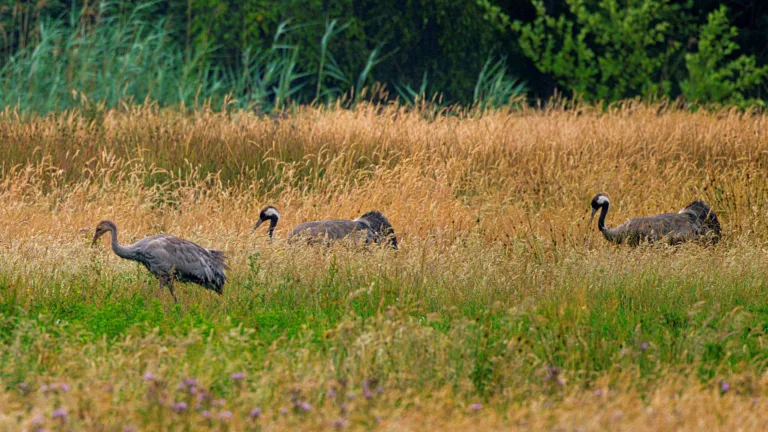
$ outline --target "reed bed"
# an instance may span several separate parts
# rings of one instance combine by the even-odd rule
[[[130,105],[93,117],[75,112],[28,118],[9,111],[0,116],[0,325],[1,426],[10,429],[100,430],[215,429],[220,430],[347,429],[637,429],[765,429],[768,236],[768,116],[734,111],[690,113],[659,106],[626,104],[606,112],[577,107],[509,112],[448,112],[362,105],[353,110],[301,107],[282,117],[268,118],[245,112],[182,111]],[[116,257],[104,244],[88,247],[97,221],[115,220],[124,244],[161,230],[227,252],[231,269],[223,297],[191,285],[179,288],[177,306],[144,269]],[[724,240],[715,247],[648,245],[633,249],[609,245],[588,222],[590,198],[599,191],[612,197],[609,226],[635,216],[676,211],[695,198],[705,199],[717,213],[724,228]],[[371,209],[381,210],[395,226],[401,249],[290,246],[284,239],[290,227],[310,219],[355,217]],[[273,244],[263,231],[250,232],[261,207],[275,204],[282,216]]]

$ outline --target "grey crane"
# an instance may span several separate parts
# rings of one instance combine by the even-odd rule
[[[695,200],[677,213],[668,213],[644,217],[634,218],[615,228],[610,229],[605,226],[605,219],[609,208],[610,202],[606,195],[599,193],[591,201],[592,212],[590,219],[590,223],[599,208],[600,214],[598,221],[598,228],[606,239],[617,244],[626,243],[632,245],[636,245],[643,241],[654,242],[663,239],[671,244],[676,244],[693,240],[706,241],[716,244],[721,238],[721,228],[716,215],[704,201]]]
[[[107,232],[111,232],[111,246],[113,250],[119,257],[139,262],[147,268],[159,281],[161,290],[167,286],[175,302],[178,302],[174,292],[174,281],[195,283],[222,295],[226,277],[224,270],[230,269],[225,262],[225,257],[222,251],[204,248],[192,242],[174,236],[162,234],[153,235],[142,239],[130,245],[124,246],[120,245],[117,238],[118,234],[116,225],[112,221],[104,220],[97,225],[93,239],[92,246],[96,244],[99,238]]]
[[[378,211],[371,211],[353,220],[325,220],[302,223],[294,228],[288,235],[288,241],[303,239],[310,243],[329,243],[339,240],[346,239],[368,243],[372,242],[379,243],[385,242],[390,246],[397,249],[397,242],[392,225],[384,215]],[[266,221],[270,222],[268,230],[269,238],[273,238],[274,230],[279,220],[280,216],[276,208],[272,206],[267,206],[261,212],[258,220],[253,228],[255,230]]]

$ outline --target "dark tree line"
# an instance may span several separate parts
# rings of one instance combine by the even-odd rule
[[[471,102],[483,67],[503,59],[506,73],[525,82],[529,98],[549,97],[556,89],[569,96],[575,93],[608,100],[651,95],[675,98],[681,95],[698,95],[704,101],[751,101],[768,99],[766,80],[762,69],[768,62],[768,2],[764,0],[692,0],[676,2],[663,0],[501,0],[161,0],[143,5],[138,17],[147,22],[161,20],[173,36],[175,47],[190,58],[204,51],[205,60],[235,74],[244,67],[243,56],[279,46],[293,47],[297,68],[304,71],[329,70],[327,75],[309,72],[297,78],[307,82],[302,91],[312,95],[318,81],[341,75],[352,82],[370,67],[365,83],[382,82],[395,95],[395,89],[443,94],[446,101]],[[0,61],[6,61],[21,49],[36,44],[41,25],[56,18],[68,25],[85,22],[96,26],[107,8],[112,14],[135,9],[134,2],[111,2],[109,8],[92,0],[0,0]],[[726,40],[735,45],[700,48],[701,40]],[[618,17],[607,12],[612,5],[629,12]],[[652,34],[655,40],[634,39],[645,34]],[[324,34],[326,55],[321,54]],[[737,100],[730,95],[735,92],[741,97]]]

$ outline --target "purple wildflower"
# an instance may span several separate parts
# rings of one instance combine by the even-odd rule
[[[328,398],[335,398],[337,394],[335,389],[332,387],[328,390],[327,394]]]
[[[47,393],[49,390],[49,386],[47,384],[43,384],[41,387],[41,391],[44,393]]]
[[[754,405],[755,404],[759,402],[759,397],[755,396],[757,397],[753,397],[752,401]]]
[[[340,418],[341,419],[337,419],[332,422],[332,426],[339,429],[344,428],[348,426],[348,421]]]
[[[479,403],[475,403],[470,406],[470,410],[474,412],[481,410],[483,407],[483,405]]]
[[[370,390],[369,380],[364,380],[362,383],[363,394],[366,399],[370,399],[373,396]]]
[[[226,404],[226,400],[224,399],[218,399],[213,401],[212,400],[212,405],[215,406],[220,407],[225,405]]]
[[[189,387],[196,387],[197,385],[197,380],[194,378],[188,378],[184,380],[184,384]]]
[[[378,394],[382,394],[384,391],[383,387],[382,386],[378,386],[376,387],[376,391]]]
[[[65,392],[69,391],[70,388],[68,384],[64,383],[60,383],[62,384],[59,384],[59,388],[63,391]]]
[[[219,413],[219,418],[222,419],[231,419],[233,415],[234,414],[230,411],[223,411]]]
[[[136,428],[135,427],[131,425],[128,425],[123,428],[123,432],[135,432],[136,430]]]
[[[262,410],[259,408],[255,408],[251,410],[250,414],[250,418],[252,419],[256,419],[260,418],[262,414]]]
[[[730,386],[729,383],[725,382],[722,382],[721,385],[721,389],[724,393],[729,391],[730,390]]]
[[[31,419],[31,423],[34,425],[39,425],[43,423],[44,419],[42,415],[38,414]]]
[[[52,414],[52,419],[59,419],[63,422],[67,422],[67,412],[63,408],[59,408],[55,410],[54,410]]]
[[[23,391],[27,391],[28,390],[28,386],[26,382],[23,382],[19,384],[19,388]]]
[[[188,408],[188,404],[185,402],[176,402],[172,405],[172,409],[178,413],[184,411]]]
[[[146,372],[143,377],[144,380],[147,381],[152,381],[154,378],[152,373],[150,372]]]
[[[233,373],[230,377],[231,379],[236,381],[239,380],[243,380],[245,377],[245,373],[243,372],[236,372],[238,373]]]
[[[279,410],[280,414],[284,414],[283,415],[287,414],[287,409],[283,407]]]
[[[641,349],[644,351],[648,349],[649,345],[648,342],[643,342],[641,345]]]
[[[300,409],[305,412],[309,411],[313,408],[312,407],[308,402],[304,401],[303,401],[299,403],[299,405]]]
[[[356,396],[355,394],[350,392],[350,393],[347,394],[347,398],[351,400],[353,400],[357,397]]]
[[[205,410],[200,414],[205,418],[210,418],[210,412],[209,410]]]
[[[595,396],[602,396],[603,392],[602,389],[596,389],[594,392]]]

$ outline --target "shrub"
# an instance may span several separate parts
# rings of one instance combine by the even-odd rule
[[[535,64],[540,71],[550,74],[565,88],[589,101],[612,100],[638,96],[669,95],[671,88],[670,76],[676,71],[670,70],[674,57],[680,53],[682,45],[675,36],[679,28],[680,14],[684,7],[665,0],[630,0],[623,2],[616,0],[566,0],[570,12],[556,17],[548,16],[542,0],[533,0],[537,13],[536,20],[528,23],[514,21],[511,26],[519,35],[519,42],[523,51]]]
[[[729,25],[726,6],[722,6],[708,15],[707,23],[701,27],[698,43],[698,52],[685,54],[685,61],[689,77],[680,83],[683,96],[690,102],[699,103],[734,104],[742,106],[757,104],[764,105],[762,100],[750,98],[746,95],[761,84],[768,76],[768,66],[757,67],[755,56],[742,55],[732,58],[741,49],[733,39],[738,35],[738,28]]]

